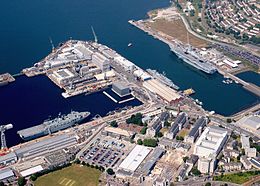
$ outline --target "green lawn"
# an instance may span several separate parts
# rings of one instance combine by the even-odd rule
[[[242,184],[248,181],[254,176],[256,176],[260,174],[260,171],[252,171],[250,172],[246,172],[242,173],[228,174],[221,176],[215,176],[214,179],[216,181],[233,182],[232,183]]]
[[[35,186],[94,186],[98,185],[98,183],[99,177],[101,173],[99,170],[91,168],[84,166],[76,165],[72,165],[72,166],[64,168],[64,169],[53,172],[42,176],[38,178],[35,182]]]

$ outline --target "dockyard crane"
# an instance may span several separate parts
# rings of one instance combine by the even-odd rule
[[[2,125],[0,126],[1,138],[1,148],[2,150],[7,148],[5,134],[4,133],[5,131],[13,128],[13,125],[12,124],[8,124],[6,125]]]
[[[91,26],[92,32],[94,36],[94,42],[97,43],[98,41],[96,34],[94,30],[93,26]]]

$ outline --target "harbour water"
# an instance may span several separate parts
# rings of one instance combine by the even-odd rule
[[[5,124],[12,123],[15,128],[5,131],[8,146],[17,144],[21,141],[20,137],[15,133],[19,130],[40,124],[50,116],[53,118],[57,117],[59,113],[66,114],[70,113],[71,110],[80,111],[89,111],[91,114],[86,121],[92,118],[97,114],[104,116],[110,111],[119,109],[128,106],[136,106],[142,103],[136,99],[121,104],[115,103],[101,92],[88,95],[81,95],[66,99],[61,96],[62,90],[60,89],[45,76],[37,76],[32,78],[28,78],[25,76],[21,76],[16,79],[16,82],[0,88],[0,98],[1,102],[0,111],[0,123]]]
[[[181,61],[176,55],[172,53],[167,45],[153,38],[142,31],[130,25],[127,20],[133,19],[136,20],[145,18],[147,11],[161,7],[165,7],[169,5],[169,0],[113,0],[109,1],[97,0],[93,1],[79,0],[75,1],[67,0],[59,0],[53,1],[49,0],[35,1],[31,0],[23,1],[14,0],[1,2],[0,11],[0,46],[1,50],[0,55],[0,73],[9,72],[14,74],[26,67],[32,66],[36,62],[47,55],[51,49],[51,45],[48,38],[51,37],[55,45],[70,38],[85,40],[94,39],[91,30],[91,25],[93,26],[98,37],[99,42],[112,48],[125,57],[145,69],[149,68],[158,70],[160,72],[165,72],[167,76],[182,89],[192,88],[197,92],[193,97],[203,102],[205,109],[212,110],[224,115],[230,115],[256,103],[260,100],[258,97],[243,89],[240,85],[234,84],[227,85],[222,83],[223,78],[220,74],[208,75],[200,72]],[[46,78],[38,77],[30,79],[23,77],[19,77],[15,83],[0,89],[0,123],[20,123],[15,128],[6,132],[9,146],[17,142],[16,130],[37,124],[50,115],[54,116],[61,112],[69,112],[71,108],[80,111],[86,109],[93,113],[103,114],[119,106],[105,96],[102,92],[85,97],[79,96],[66,100],[61,97],[61,91],[48,80]],[[133,44],[131,48],[127,47],[130,42]]]
[[[236,75],[237,77],[241,78],[241,79],[254,84],[258,86],[260,86],[260,74],[254,73],[256,72],[248,71],[247,72],[243,72]]]

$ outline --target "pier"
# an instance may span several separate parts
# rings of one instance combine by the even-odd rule
[[[15,78],[10,74],[8,73],[4,73],[6,74],[1,74],[0,77],[0,86],[3,86],[15,81]]]
[[[219,73],[223,75],[223,76],[231,79],[235,81],[236,81],[242,85],[243,85],[243,89],[244,88],[247,90],[260,97],[260,87],[258,87],[258,86],[251,83],[249,83],[245,81],[230,73],[227,73],[223,71],[219,70],[218,71]]]

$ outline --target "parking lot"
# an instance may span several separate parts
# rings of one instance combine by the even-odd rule
[[[90,164],[94,165],[103,166],[104,168],[108,168],[109,167],[113,168],[121,162],[120,160],[122,160],[125,155],[125,151],[127,151],[126,145],[125,142],[118,141],[113,138],[102,138],[102,140],[98,137],[97,141],[92,144],[83,154],[83,161]]]

